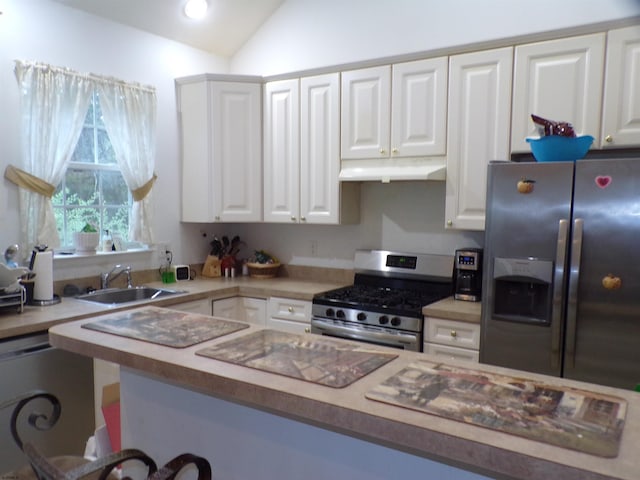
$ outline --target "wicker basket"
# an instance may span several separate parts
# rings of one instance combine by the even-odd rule
[[[250,277],[255,278],[273,278],[277,276],[277,273],[281,263],[262,264],[258,263],[254,263],[248,262],[247,265],[249,272]]]

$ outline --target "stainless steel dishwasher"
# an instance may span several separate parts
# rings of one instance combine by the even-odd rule
[[[47,332],[0,340],[0,402],[12,398],[31,389],[42,389],[54,394],[61,400],[62,412],[59,421],[49,432],[32,432],[30,428],[20,430],[22,438],[32,440],[47,456],[67,454],[82,455],[88,438],[93,434],[95,428],[93,382],[93,359],[54,348],[49,345]],[[13,408],[9,407],[0,411],[0,474],[14,469],[26,463],[21,452],[14,443],[10,433],[9,423]],[[42,411],[47,411],[44,402]]]

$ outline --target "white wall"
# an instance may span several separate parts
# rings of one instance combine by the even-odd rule
[[[212,56],[202,51],[127,27],[106,21],[48,0],[0,0],[0,77],[0,173],[9,163],[20,165],[19,154],[18,91],[13,69],[15,59],[32,60],[70,68],[82,72],[90,72],[155,86],[157,90],[158,106],[156,171],[159,177],[154,190],[155,215],[154,228],[157,240],[167,240],[178,250],[192,248],[188,245],[193,236],[183,236],[179,224],[179,151],[175,97],[174,78],[205,72],[225,73],[228,69],[228,59]],[[3,178],[0,182],[0,254],[8,244],[18,241],[18,200],[17,187]]]
[[[614,20],[640,15],[640,0],[492,0],[287,0],[231,60],[231,72],[265,75],[272,75],[340,64],[445,48]]]

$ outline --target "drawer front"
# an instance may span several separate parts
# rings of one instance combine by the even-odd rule
[[[301,322],[310,323],[311,311],[311,301],[297,300],[286,298],[274,297],[270,297],[268,303],[268,315],[269,317]]]
[[[479,350],[480,324],[470,323],[430,317],[425,317],[426,338],[426,342],[458,347]]]
[[[271,317],[267,319],[266,324],[267,327],[288,332],[290,333],[299,334],[308,333],[310,330],[310,325],[306,325],[302,322],[297,321],[293,321]]]
[[[445,361],[450,360],[459,360],[477,363],[479,362],[479,352],[476,350],[467,349],[430,343],[424,343],[424,353],[437,356]]]

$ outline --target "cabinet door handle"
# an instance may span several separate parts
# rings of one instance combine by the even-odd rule
[[[294,308],[290,306],[288,308],[288,312],[291,313],[293,313],[294,312]]]
[[[605,138],[605,142],[608,143],[614,142],[613,141],[613,137],[611,135],[607,135]]]
[[[302,216],[301,218],[300,216],[300,221],[304,222],[306,221],[306,217]]]
[[[452,338],[456,338],[457,336],[457,332],[456,330],[452,330],[450,331],[450,335]]]
[[[398,153],[398,149],[397,148],[393,148],[392,151],[393,154],[397,154]]]
[[[379,151],[380,154],[384,154],[386,153],[386,149],[383,148],[382,147]]]
[[[294,216],[292,216],[291,219],[291,221],[295,222],[296,221],[296,217]]]

